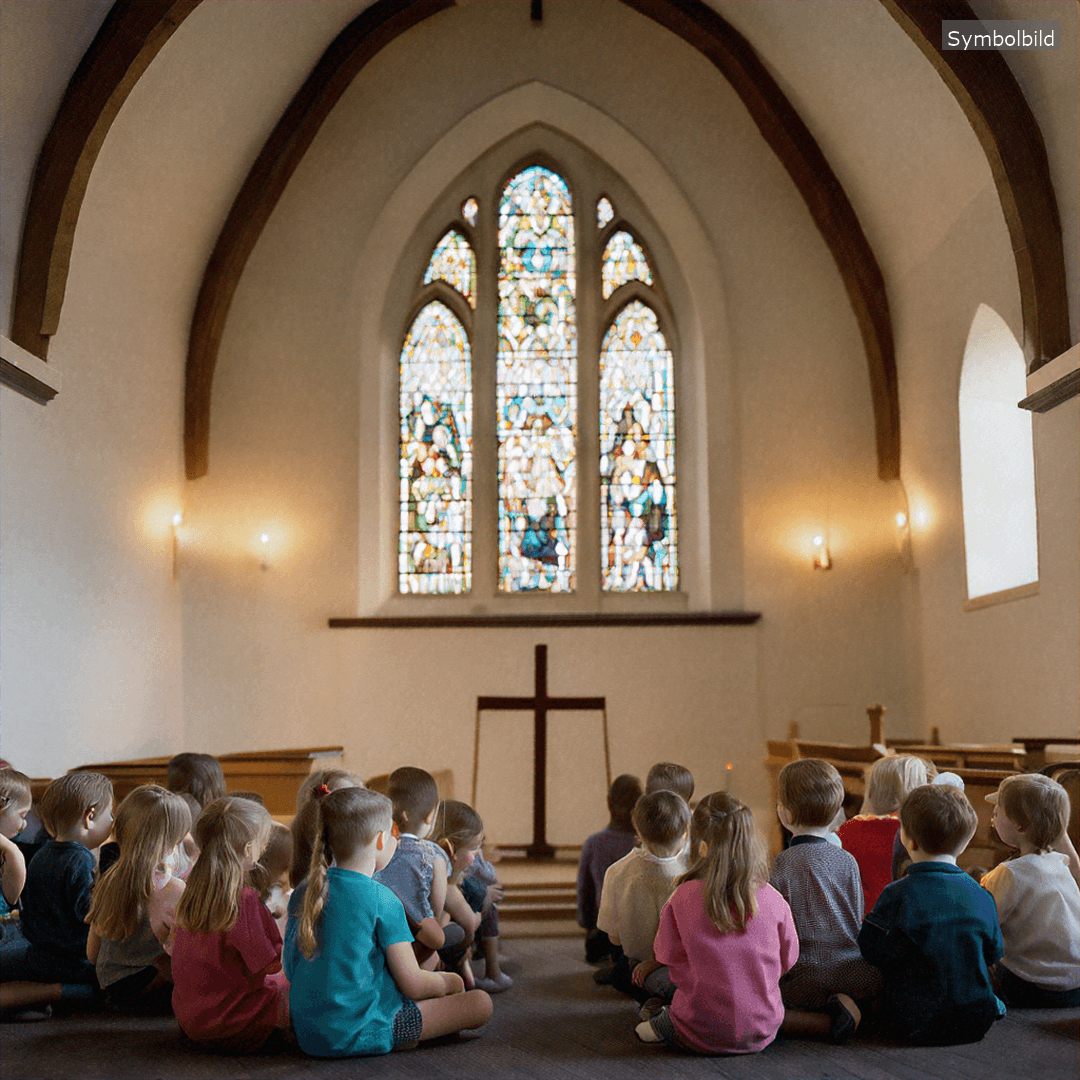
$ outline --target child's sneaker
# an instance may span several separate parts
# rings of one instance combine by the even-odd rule
[[[476,988],[481,989],[490,994],[499,993],[503,992],[513,986],[513,979],[503,971],[498,976],[493,978],[484,977],[475,979],[475,984]]]

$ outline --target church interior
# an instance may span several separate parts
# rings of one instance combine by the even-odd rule
[[[481,709],[481,699],[534,695],[537,646],[546,645],[546,693],[579,703],[547,715],[546,840],[571,850],[604,824],[607,781],[667,759],[689,765],[699,794],[726,787],[773,828],[769,742],[869,745],[867,707],[880,702],[889,739],[1000,747],[1024,738],[1076,740],[1080,692],[1080,468],[1077,328],[1080,227],[1078,16],[1075,3],[761,0],[345,0],[113,3],[109,0],[3,0],[0,267],[2,341],[2,757],[37,779],[92,762],[334,745],[345,768],[367,778],[409,763],[445,775],[456,797],[475,800],[492,841],[512,849],[533,836],[533,708]],[[542,559],[539,584],[508,577],[502,429],[499,203],[510,177],[535,166],[558,176],[572,201],[577,257],[575,404],[559,498],[564,578]],[[447,301],[472,353],[468,578],[448,591],[403,568],[401,356],[423,305],[453,292],[424,271],[450,228],[474,249],[475,297]],[[656,310],[671,357],[673,465],[664,516],[670,574],[611,576],[601,414],[604,337],[626,299]],[[1056,20],[1055,48],[961,53],[940,48],[944,19]],[[624,228],[648,259],[650,275],[600,288],[603,243]],[[955,1058],[948,1075],[976,1075],[976,1059]]]

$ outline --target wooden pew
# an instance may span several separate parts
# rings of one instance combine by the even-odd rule
[[[341,757],[343,746],[330,746],[274,750],[243,751],[217,755],[229,791],[250,790],[261,794],[270,815],[290,821],[295,811],[295,799],[301,783],[317,764],[326,768],[329,759]],[[103,773],[112,780],[117,803],[135,788],[146,783],[166,784],[167,765],[171,756],[82,765],[69,771],[91,771]]]

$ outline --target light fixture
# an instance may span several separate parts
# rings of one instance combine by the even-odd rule
[[[268,569],[271,537],[268,532],[262,532],[259,538],[261,550],[261,561],[260,566],[262,570]]]
[[[813,565],[814,569],[827,570],[832,568],[832,562],[824,534],[818,534],[813,537],[812,543],[814,548],[813,559]]]
[[[172,515],[172,575],[174,582],[178,577],[178,562],[179,536],[178,532],[183,520],[183,516],[181,512],[177,511]]]

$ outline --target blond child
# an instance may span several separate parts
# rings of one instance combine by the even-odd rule
[[[665,967],[654,957],[653,946],[662,910],[675,888],[677,879],[687,870],[686,845],[691,815],[686,801],[670,789],[662,788],[638,798],[632,813],[632,822],[640,844],[608,868],[604,876],[596,927],[607,935],[612,945],[618,949],[610,983],[617,990],[643,999],[652,996],[670,999]]]
[[[863,896],[858,866],[851,854],[829,842],[830,827],[845,798],[843,781],[833,765],[819,759],[802,759],[788,763],[778,775],[777,817],[792,836],[789,846],[775,857],[770,882],[790,905],[801,948],[798,960],[779,982],[786,1011],[784,1034],[827,1037],[831,1042],[843,1042],[854,1032],[862,1016],[857,1003],[873,998],[881,989],[881,974],[861,957],[857,939],[864,915]]]
[[[349,787],[365,787],[363,781],[358,777],[342,769],[322,769],[310,774],[301,785],[297,798],[296,812],[291,825],[293,844],[292,864],[289,874],[289,885],[294,889],[306,876],[309,868],[319,818],[315,800],[323,794]]]
[[[664,907],[654,947],[655,959],[668,965],[675,990],[671,1004],[636,1026],[637,1037],[646,1043],[666,1042],[702,1054],[759,1052],[773,1041],[785,1015],[778,982],[798,957],[799,945],[789,908],[779,893],[768,884],[766,856],[749,809],[726,791],[704,797],[694,811],[691,823],[691,852],[696,860]]]
[[[911,755],[889,755],[874,762],[867,778],[862,812],[842,824],[837,831],[842,846],[853,855],[859,867],[864,899],[864,911],[870,912],[885,886],[892,881],[894,844],[899,828],[899,808],[909,792],[930,782],[936,774],[934,766],[922,759]]]
[[[113,791],[111,781],[101,773],[75,772],[56,779],[47,789],[38,807],[41,817],[52,838],[35,855],[27,868],[20,923],[25,940],[15,952],[2,956],[0,1003],[4,1010],[60,1000],[85,1000],[91,998],[97,989],[95,970],[86,955],[88,928],[84,920],[90,908],[95,866],[94,852],[106,840],[112,828]]]
[[[302,1050],[316,1057],[340,1057],[381,1053],[414,1047],[418,1041],[482,1026],[491,1016],[491,999],[481,990],[465,991],[461,978],[456,973],[427,971],[419,967],[412,945],[413,935],[400,900],[372,876],[391,861],[395,852],[391,803],[383,794],[352,787],[327,794],[319,800],[320,821],[309,876],[292,897],[284,958],[290,981],[294,1030]]]
[[[32,804],[31,785],[28,777],[14,769],[5,768],[0,771],[0,972],[4,968],[7,957],[18,955],[22,949],[25,941],[20,929],[16,907],[25,884],[26,866],[22,851],[13,841],[26,826],[26,818]]]
[[[138,1003],[167,1004],[172,985],[168,954],[176,908],[185,886],[173,873],[176,850],[191,827],[190,811],[181,796],[154,784],[137,787],[121,803],[116,814],[114,829],[120,856],[96,885],[87,919],[90,926],[86,954],[95,967],[99,983],[112,1005],[124,1006]]]
[[[1061,784],[1041,774],[1011,776],[1002,781],[997,792],[985,797],[994,805],[992,824],[1003,842],[1015,850],[1014,856],[985,875],[980,883],[994,898],[1004,942],[1004,954],[996,970],[998,992],[1009,1007],[1062,1008],[1080,1005],[1080,889],[1069,865],[1077,856],[1066,831],[1069,815],[1069,798]]]
[[[281,972],[281,938],[273,919],[247,881],[271,835],[272,821],[265,808],[249,800],[223,797],[207,805],[194,825],[194,837],[201,851],[177,908],[172,956],[173,1008],[183,1031],[193,1040],[220,1051],[241,1053],[259,1050],[279,1031],[289,1030],[287,982]]]

